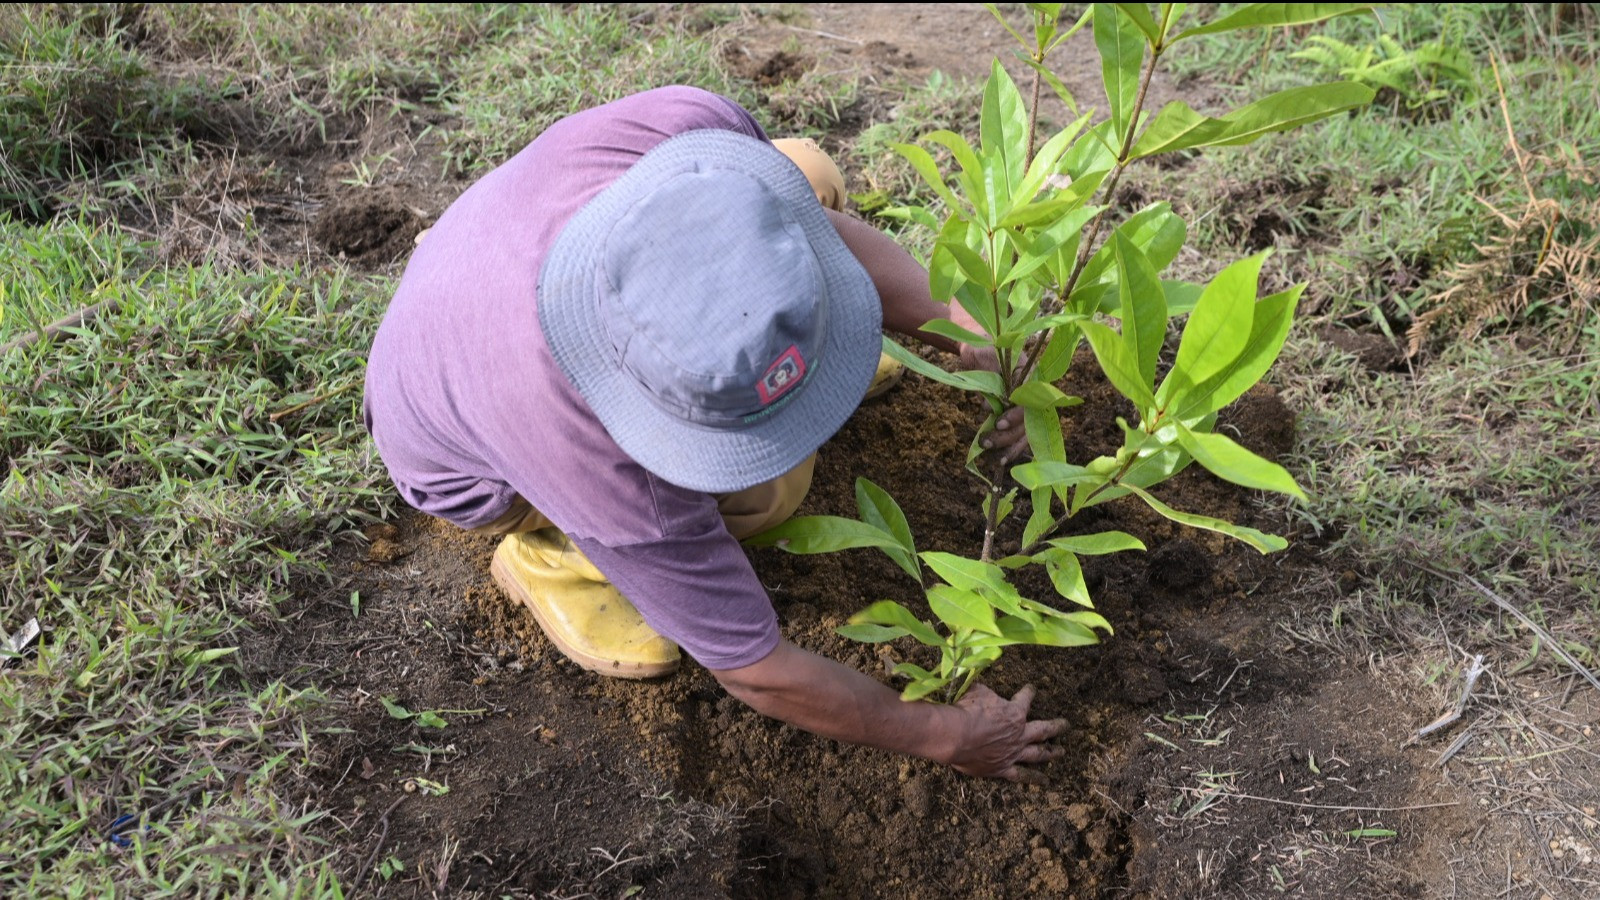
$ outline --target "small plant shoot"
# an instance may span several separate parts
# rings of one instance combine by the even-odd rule
[[[1194,463],[1237,485],[1305,498],[1290,473],[1213,429],[1217,413],[1262,379],[1282,350],[1304,284],[1262,298],[1258,282],[1266,252],[1235,261],[1204,285],[1162,277],[1187,239],[1187,225],[1166,203],[1154,203],[1118,221],[1111,199],[1127,167],[1137,160],[1204,147],[1236,145],[1366,105],[1374,90],[1349,80],[1281,91],[1214,118],[1175,101],[1150,114],[1144,109],[1151,77],[1166,50],[1188,37],[1230,30],[1305,24],[1371,8],[1356,4],[1251,4],[1204,24],[1184,23],[1186,4],[1093,4],[1077,22],[1063,28],[1060,4],[1027,4],[1034,22],[1030,35],[1011,30],[1034,77],[1031,105],[997,60],[985,87],[977,143],[947,130],[927,134],[922,145],[898,145],[940,203],[890,211],[937,234],[928,263],[931,292],[953,312],[923,329],[995,352],[995,370],[947,372],[885,339],[884,350],[917,373],[983,397],[989,411],[968,452],[967,469],[985,484],[983,551],[978,559],[916,547],[906,515],[888,494],[863,478],[855,484],[859,519],[824,516],[796,518],[749,541],[802,554],[871,547],[883,552],[922,586],[931,620],[890,599],[872,603],[838,630],[848,638],[872,643],[908,637],[940,651],[935,669],[902,662],[894,671],[908,680],[902,698],[954,701],[1011,645],[1077,646],[1095,643],[1112,627],[1093,607],[1080,563],[1083,556],[1145,549],[1139,539],[1118,531],[1057,537],[1082,509],[1128,497],[1183,525],[1220,532],[1265,553],[1285,548],[1285,539],[1219,519],[1180,511],[1160,501],[1151,489]],[[1085,341],[1108,382],[1138,410],[1137,421],[1120,420],[1125,442],[1114,455],[1075,462],[1066,459],[1060,416],[1081,401],[1055,386]],[[1082,110],[1046,63],[1052,50],[1085,26],[1091,29],[1102,63],[1105,107]],[[982,455],[982,437],[1012,407],[1022,407],[1030,461],[1011,467]],[[1040,85],[1053,89],[1077,118],[1054,135],[1037,135]],[[1008,574],[1029,566],[1043,567],[1062,604],[1022,596]],[[995,546],[998,528],[1014,510],[1019,489],[1028,492],[1031,508],[1019,545],[1006,552]],[[1173,358],[1163,360],[1170,322],[1186,316]],[[955,168],[943,171],[933,151],[942,151]]]

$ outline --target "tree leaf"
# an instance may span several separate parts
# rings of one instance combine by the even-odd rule
[[[1056,94],[1068,111],[1074,115],[1078,115],[1078,107],[1075,97],[1057,75],[1046,66],[1034,60],[1024,52],[1018,52],[1017,57],[1042,77],[1044,81]]]
[[[1023,539],[1024,545],[1031,545],[1050,529],[1055,520],[1052,508],[1056,495],[1055,491],[1049,486],[1030,489],[1030,494],[1032,510],[1024,528]]]
[[[1164,405],[1167,399],[1163,394],[1168,385],[1200,384],[1217,374],[1239,357],[1247,344],[1252,328],[1260,270],[1270,250],[1233,262],[1207,284],[1185,325],[1173,371],[1181,374],[1175,376],[1169,373],[1157,395],[1158,402]]]
[[[920,554],[923,561],[951,586],[980,593],[993,605],[1005,612],[1012,612],[1019,607],[1021,597],[1014,587],[1007,581],[1003,570],[991,563],[968,559],[944,552],[927,551]]]
[[[1185,30],[1169,41],[1169,45],[1188,37],[1254,27],[1279,27],[1312,23],[1347,14],[1374,10],[1374,4],[1312,3],[1253,3],[1245,6],[1213,22]]]
[[[405,707],[385,697],[379,697],[380,701],[391,718],[400,719],[409,719],[415,715]]]
[[[1153,384],[1161,349],[1165,339],[1167,320],[1164,289],[1145,255],[1120,231],[1113,234],[1114,256],[1117,270],[1121,313],[1122,339],[1137,368],[1142,384]]]
[[[1104,532],[1053,539],[1048,542],[1052,546],[1080,555],[1103,555],[1118,552],[1134,550],[1143,551],[1147,549],[1142,541],[1124,532],[1112,530]]]
[[[1050,383],[1031,379],[1026,381],[1013,391],[1010,400],[1013,405],[1048,410],[1075,406],[1082,403],[1082,398],[1067,395]],[[1054,456],[1044,457],[1037,456],[1037,449],[1035,447],[1036,459],[1054,459]],[[1060,433],[1059,421],[1055,432]]]
[[[878,643],[909,635],[908,631],[900,627],[861,623],[839,626],[834,630],[837,634],[848,639],[866,643]]]
[[[991,63],[991,72],[985,88],[980,117],[980,132],[984,156],[1000,160],[1006,206],[1012,201],[1012,190],[1022,184],[1026,166],[1026,146],[1028,138],[1028,113],[1021,95],[1010,76],[995,57]],[[999,201],[1000,193],[994,192],[996,212],[1004,205]]]
[[[1018,203],[1032,200],[1052,173],[1071,142],[1089,121],[1089,116],[1085,114],[1058,132],[1036,151],[1034,158],[1027,165],[1027,171],[1014,196],[1014,201]]]
[[[979,594],[946,584],[930,587],[926,593],[931,611],[950,629],[963,628],[987,634],[998,635],[993,607]]]
[[[873,604],[853,615],[847,622],[851,625],[870,624],[896,627],[904,630],[910,636],[922,643],[930,646],[943,647],[945,642],[930,625],[918,619],[902,605],[892,600],[884,600]]]
[[[1170,102],[1158,112],[1134,145],[1129,158],[1136,159],[1184,149],[1208,146],[1235,146],[1249,143],[1267,134],[1286,130],[1369,104],[1375,95],[1372,88],[1350,81],[1345,81],[1292,88],[1272,94],[1218,118],[1205,117],[1181,101]]]
[[[1115,3],[1118,10],[1130,19],[1146,37],[1149,43],[1153,46],[1159,43],[1161,35],[1159,27],[1151,14],[1147,3]]]
[[[1110,112],[1112,146],[1120,150],[1124,137],[1127,133],[1137,99],[1145,42],[1138,25],[1129,17],[1119,12],[1113,3],[1095,3],[1093,19],[1093,34],[1102,62],[1102,74]]]
[[[745,545],[755,547],[778,547],[792,553],[803,555],[836,552],[841,550],[870,547],[889,550],[904,548],[888,531],[858,520],[835,516],[804,516],[790,519],[768,530],[743,540]]]
[[[1192,527],[1222,533],[1248,544],[1263,554],[1284,549],[1288,542],[1281,537],[1264,533],[1252,528],[1236,525],[1217,518],[1177,511],[1161,502],[1142,489],[1123,482],[1122,486],[1143,500],[1154,510],[1170,520]]]
[[[1231,403],[1262,378],[1280,353],[1291,323],[1297,302],[1306,285],[1302,284],[1263,299],[1255,305],[1251,333],[1244,350],[1236,359],[1206,381],[1186,391],[1186,399],[1179,405],[1178,420],[1188,422],[1201,415],[1219,410]]]
[[[1012,477],[1025,488],[1031,490],[1078,484],[1104,482],[1105,476],[1092,473],[1081,466],[1060,462],[1033,461],[1019,465],[1011,470]]]
[[[1247,487],[1287,494],[1303,501],[1308,499],[1291,475],[1281,466],[1261,457],[1221,434],[1192,431],[1180,424],[1178,428],[1178,440],[1188,453],[1205,468],[1225,480]]]
[[[923,699],[928,695],[948,684],[948,679],[939,677],[924,672],[923,676],[919,677],[907,685],[901,692],[900,699],[904,702],[915,702]],[[896,666],[897,674],[905,675],[908,673],[900,671],[900,666]],[[914,668],[909,663],[900,665]]]
[[[862,521],[887,533],[901,546],[902,552],[885,551],[899,566],[920,583],[921,575],[912,533],[908,522],[902,510],[886,491],[864,478],[856,478],[855,493],[859,513]]]
[[[977,347],[983,347],[992,346],[994,342],[989,336],[970,331],[948,319],[933,319],[920,326],[918,330],[926,333],[947,337],[958,342]]]
[[[883,351],[910,369],[928,378],[963,389],[1003,399],[1003,385],[997,372],[975,371],[954,373],[946,371],[912,352],[886,336],[883,340]]]
[[[958,180],[974,210],[976,217],[984,221],[991,219],[992,201],[985,188],[983,167],[976,152],[964,137],[954,132],[940,129],[925,135],[923,139],[946,147],[955,159],[961,171]]]
[[[1040,353],[1036,367],[1036,373],[1040,380],[1051,382],[1057,381],[1066,374],[1078,345],[1081,333],[1078,326],[1057,327],[1050,335],[1044,350]]]
[[[1079,560],[1074,553],[1059,550],[1045,554],[1040,554],[1045,560],[1046,570],[1056,591],[1064,598],[1085,607],[1092,607],[1092,601],[1089,594]]]
[[[1118,391],[1142,409],[1154,407],[1154,400],[1150,384],[1143,379],[1137,360],[1133,359],[1120,335],[1101,323],[1085,320],[1078,325],[1089,342],[1103,371]]]
[[[953,212],[961,210],[965,207],[951,190],[938,170],[937,165],[930,154],[922,147],[912,144],[897,143],[892,147],[909,161],[915,170]]]

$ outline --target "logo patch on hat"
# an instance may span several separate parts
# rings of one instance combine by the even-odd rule
[[[806,372],[805,362],[796,345],[791,345],[769,368],[757,383],[756,387],[763,405],[770,404],[802,381]]]

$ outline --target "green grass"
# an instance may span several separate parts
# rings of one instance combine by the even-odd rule
[[[306,889],[332,882],[325,855],[303,832],[318,811],[286,807],[281,799],[310,759],[315,691],[245,681],[231,662],[242,629],[269,621],[294,580],[314,575],[331,536],[395,502],[361,428],[358,391],[347,391],[274,422],[271,413],[355,383],[388,288],[339,275],[280,272],[250,276],[205,269],[149,269],[137,280],[116,282],[116,265],[130,266],[140,248],[118,235],[0,225],[8,246],[23,246],[36,267],[7,275],[13,290],[31,296],[108,281],[125,294],[122,308],[75,338],[9,353],[0,365],[0,453],[10,470],[0,489],[0,621],[11,630],[32,616],[46,629],[36,654],[0,675],[0,787],[9,799],[0,817],[0,894],[69,897],[113,884],[130,896],[292,895],[271,886],[286,878]],[[129,850],[111,844],[106,831],[123,814],[136,816]],[[84,265],[86,243],[122,262]]]

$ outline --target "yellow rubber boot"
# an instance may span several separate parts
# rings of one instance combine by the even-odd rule
[[[613,677],[643,679],[673,674],[681,664],[678,646],[654,632],[627,599],[556,529],[542,530],[505,536],[492,558],[491,573],[502,589],[531,610],[545,634],[563,654],[583,668]]]
[[[885,393],[898,384],[904,373],[904,366],[885,353],[881,353],[875,375],[863,399],[872,399]]]

